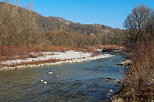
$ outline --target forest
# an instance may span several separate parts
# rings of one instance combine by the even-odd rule
[[[32,6],[30,2],[27,6],[22,8],[18,6],[18,4],[11,5],[8,3],[6,3],[10,1],[0,2],[1,9],[0,7],[0,34],[0,45],[2,46],[4,45],[16,47],[32,47],[36,45],[45,46],[68,46],[79,47],[87,45],[108,44],[117,44],[121,45],[124,44],[125,35],[123,30],[119,29],[113,29],[113,28],[102,25],[94,24],[84,24],[74,23],[70,21],[65,20],[61,18],[55,17],[44,17],[32,11]]]

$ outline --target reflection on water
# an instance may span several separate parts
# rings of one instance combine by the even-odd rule
[[[123,78],[123,74],[122,72],[126,70],[116,64],[124,60],[121,54],[116,54],[116,56],[114,57],[85,62],[83,63],[69,64],[53,66],[41,68],[33,69],[13,70],[15,71],[0,72],[0,102],[98,102],[100,101],[109,99],[113,94],[109,95],[106,95],[109,93],[109,89],[113,89],[113,92],[117,92],[120,88],[113,86],[117,83],[113,80],[119,78]],[[40,81],[43,80],[47,81],[47,84],[44,84]],[[53,72],[53,74],[48,74],[48,72]]]

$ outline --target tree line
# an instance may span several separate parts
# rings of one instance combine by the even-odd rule
[[[3,5],[1,5],[0,14],[0,46],[5,45],[19,47],[32,47],[35,45],[49,46],[53,45],[64,46],[70,46],[79,47],[87,45],[109,44],[123,44],[124,42],[125,36],[122,30],[118,29],[110,30],[112,31],[106,30],[97,30],[97,34],[93,34],[87,33],[87,35],[85,31],[85,34],[79,34],[76,32],[70,32],[64,29],[60,29],[53,31],[48,31],[50,32],[45,31],[41,31],[37,22],[37,18],[38,14],[33,12],[32,10],[32,6],[31,2],[26,5],[26,7],[21,8],[18,3],[14,3],[13,5],[9,4],[9,0],[4,0]],[[84,27],[89,27],[88,25]]]
[[[29,10],[23,9],[19,9],[21,8],[17,5],[11,6],[13,5],[8,4],[8,0],[5,0],[5,2],[2,6],[0,12],[0,45],[4,45],[19,46],[26,46],[26,45],[30,46],[36,43],[37,35],[37,24],[35,22],[35,15],[32,15],[32,10],[30,9]],[[30,4],[29,7],[30,8]]]

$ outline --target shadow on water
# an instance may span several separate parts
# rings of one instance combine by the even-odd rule
[[[41,68],[31,69],[16,70],[12,71],[0,72],[0,102],[100,102],[105,101],[103,100],[109,101],[110,97],[114,95],[114,93],[118,91],[120,89],[119,87],[115,87],[116,81],[115,83],[115,79],[122,79],[124,75],[123,73],[125,69],[119,66],[117,66],[117,63],[124,61],[123,55],[119,53],[115,53],[116,56],[108,58],[85,62],[81,63],[69,64],[59,65]],[[47,82],[47,85],[40,81],[43,80]],[[109,92],[110,89],[114,90],[112,91],[114,92]],[[48,72],[53,72],[53,74],[49,74]]]

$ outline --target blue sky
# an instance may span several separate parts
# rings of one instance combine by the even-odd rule
[[[110,26],[114,28],[123,28],[123,22],[128,14],[130,13],[133,8],[140,4],[144,4],[151,8],[154,8],[154,0],[33,0],[33,10],[37,12],[42,15],[47,16],[51,16],[62,17],[68,20],[70,20],[74,22],[77,22],[85,24],[96,24],[94,23]],[[22,3],[30,1],[31,0],[20,0],[21,2]],[[0,0],[1,1],[3,0]]]

